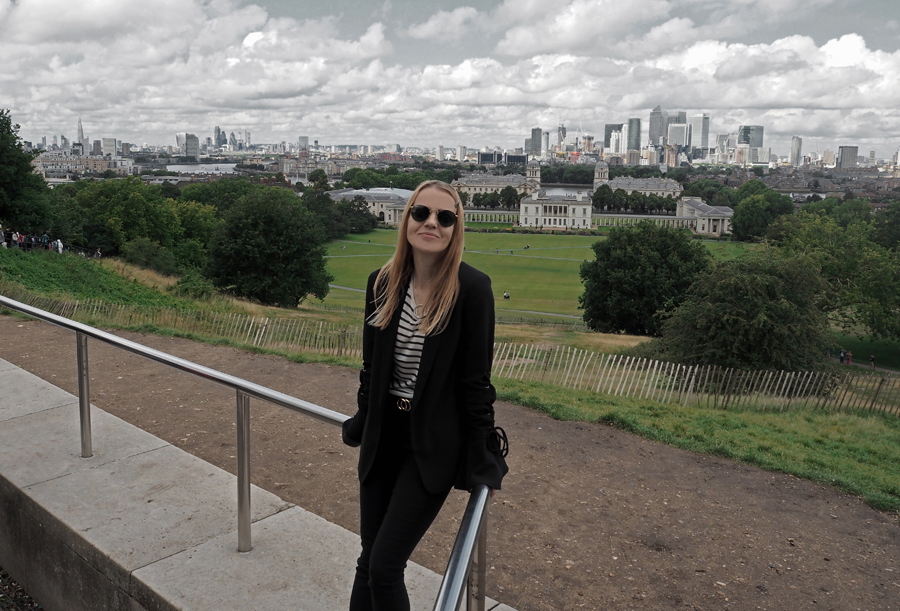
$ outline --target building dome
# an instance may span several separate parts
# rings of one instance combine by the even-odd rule
[[[595,166],[595,168],[607,168],[607,170],[609,166],[607,162],[603,160],[599,160]]]
[[[527,162],[527,166],[531,167],[535,167],[535,166],[539,167],[540,165],[539,160],[533,158]]]

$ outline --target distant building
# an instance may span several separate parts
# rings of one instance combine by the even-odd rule
[[[490,174],[476,173],[463,176],[451,183],[460,193],[464,192],[470,194],[470,198],[477,194],[485,194],[497,192],[508,186],[514,187],[520,195],[528,195],[540,187],[540,164],[536,160],[532,160],[527,163],[526,176],[515,174],[500,176]]]
[[[793,136],[792,138],[790,158],[789,161],[791,166],[798,167],[803,163],[802,152],[802,139],[798,136]]]
[[[79,116],[77,127],[77,137],[76,142],[84,144],[85,139],[83,129],[81,118]]]
[[[629,118],[627,126],[627,134],[626,151],[639,151],[641,148],[641,118]]]
[[[543,131],[539,126],[531,129],[531,136],[530,140],[531,148],[529,151],[527,148],[525,153],[536,157],[542,157],[542,150],[543,138],[542,133]]]
[[[462,162],[466,161],[467,151],[467,147],[464,145],[458,145],[456,154],[458,162]]]
[[[691,126],[688,124],[671,123],[668,127],[667,140],[669,146],[680,146],[685,147],[689,145],[691,137]]]
[[[837,165],[837,169],[846,169],[856,167],[858,166],[858,146],[840,146],[838,154]]]
[[[414,191],[391,188],[374,188],[370,189],[343,189],[326,192],[335,201],[348,201],[361,196],[366,202],[370,211],[379,221],[392,225],[399,225],[408,200]]]
[[[743,125],[739,127],[738,134],[738,144],[746,144],[753,148],[763,147],[763,139],[764,127],[756,125]]]
[[[649,141],[651,146],[656,146],[665,145],[664,141],[667,135],[667,126],[668,112],[659,105],[651,111],[649,119]]]
[[[185,133],[184,147],[185,157],[194,159],[194,160],[199,162],[200,158],[200,142],[198,136],[190,133]]]
[[[557,194],[549,194],[544,190],[537,190],[532,193],[530,198],[526,197],[520,201],[519,214],[519,222],[521,226],[552,229],[587,230],[591,228],[592,222],[592,209],[590,193],[586,190],[573,193]]]
[[[699,197],[689,196],[678,200],[676,211],[676,217],[696,217],[696,223],[692,227],[697,234],[718,235],[730,232],[730,224],[733,213],[733,208],[722,206],[711,206],[705,203]]]
[[[666,178],[644,178],[619,177],[609,180],[609,163],[600,160],[595,166],[593,186],[592,192],[606,183],[613,191],[620,188],[629,193],[637,191],[646,195],[652,194],[662,197],[670,196],[674,198],[680,197],[683,190],[682,186],[675,180]]]
[[[104,156],[117,157],[116,142],[116,138],[102,138],[101,143],[101,154]]]
[[[691,131],[689,145],[695,149],[709,149],[709,134],[710,114],[699,114],[691,115],[690,120]]]
[[[613,132],[621,132],[624,124],[606,124],[604,127],[604,142],[603,144],[604,148],[610,148],[611,136]]]
[[[834,151],[830,150],[824,150],[822,158],[823,165],[828,166],[835,166],[835,155]]]

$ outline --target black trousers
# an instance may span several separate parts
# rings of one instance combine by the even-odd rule
[[[410,605],[404,579],[406,564],[415,548],[439,512],[450,491],[434,494],[428,493],[422,481],[412,453],[408,413],[391,406],[385,415],[383,430],[373,467],[365,481],[360,484],[360,526],[362,551],[358,561],[350,602],[350,611],[409,611]],[[393,406],[394,402],[390,396],[385,404]]]

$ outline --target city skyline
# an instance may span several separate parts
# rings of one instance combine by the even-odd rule
[[[650,111],[655,107],[710,115],[708,136],[737,132],[739,125],[761,125],[773,154],[789,155],[793,135],[804,138],[804,153],[849,146],[889,159],[900,145],[900,115],[893,108],[900,90],[900,12],[888,2],[784,1],[743,4],[712,0],[700,7],[690,0],[643,0],[627,5],[604,0],[432,2],[388,1],[378,6],[345,0],[314,6],[284,2],[161,2],[152,6],[102,0],[82,6],[47,0],[0,1],[0,56],[6,60],[0,74],[0,108],[10,108],[27,141],[62,134],[75,141],[78,118],[90,140],[112,137],[137,144],[174,144],[176,132],[196,133],[203,142],[218,124],[228,131],[252,131],[254,142],[295,141],[299,133],[328,144],[383,144],[396,141],[404,146],[520,147],[534,126],[552,134],[562,121],[571,133],[584,131],[601,141],[604,125],[641,118],[643,145],[649,140]]]

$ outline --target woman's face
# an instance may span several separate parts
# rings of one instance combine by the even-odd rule
[[[415,201],[415,205],[423,205],[432,211],[424,221],[418,222],[410,215],[408,220],[407,239],[413,250],[421,254],[438,254],[444,252],[449,246],[456,225],[448,227],[441,226],[437,219],[437,213],[443,209],[457,214],[457,208],[452,195],[445,191],[435,188],[427,188],[419,193]]]

